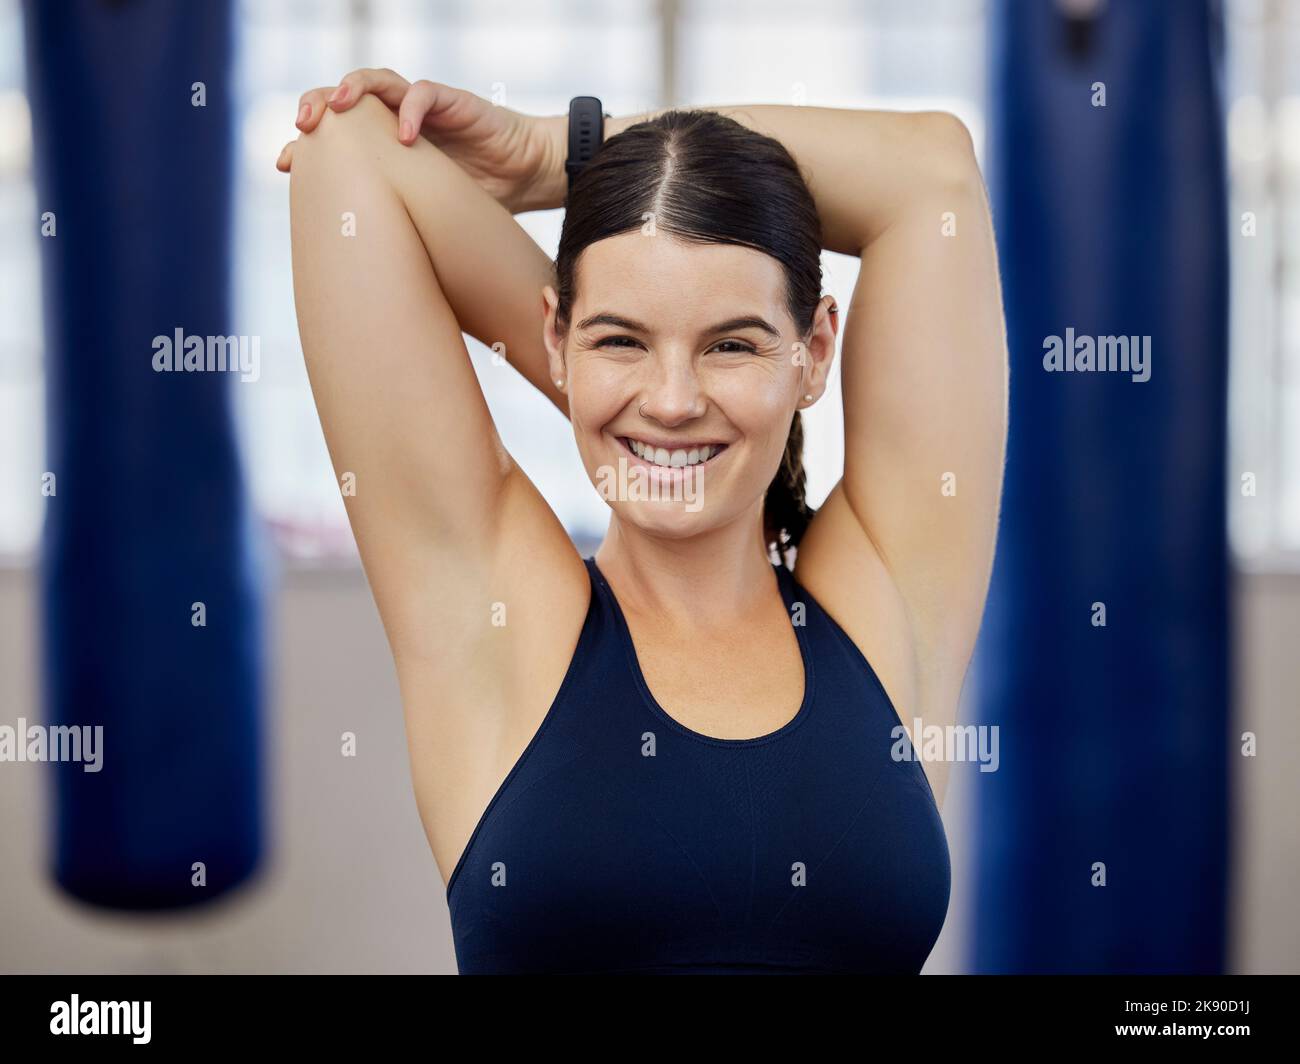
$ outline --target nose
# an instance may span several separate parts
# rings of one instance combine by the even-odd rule
[[[645,390],[638,401],[640,415],[670,428],[703,416],[706,411],[707,403],[692,358],[661,359],[655,378]]]

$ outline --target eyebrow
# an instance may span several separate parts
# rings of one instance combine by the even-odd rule
[[[761,317],[755,316],[742,316],[721,322],[703,331],[702,335],[713,335],[721,333],[738,331],[751,328],[760,330],[775,338],[779,338],[780,334],[778,329]],[[608,326],[646,334],[652,331],[649,327],[637,321],[607,312],[601,312],[583,319],[578,325],[579,329],[587,329],[599,326]]]
[[[648,327],[634,320],[625,318],[608,312],[603,312],[587,317],[578,324],[578,329],[586,329],[601,326],[607,326],[626,329],[635,332],[647,333],[650,331]]]

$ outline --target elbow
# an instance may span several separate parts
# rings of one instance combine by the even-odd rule
[[[313,131],[300,134],[295,142],[291,180],[299,180],[308,172],[327,171],[343,163],[358,161],[371,165],[378,165],[391,158],[399,144],[397,140],[397,117],[375,95],[365,94],[346,111],[335,111],[327,107]]]
[[[958,188],[981,187],[982,183],[973,138],[966,124],[954,114],[941,110],[917,114],[920,125],[920,139],[923,146],[926,174],[945,189]]]

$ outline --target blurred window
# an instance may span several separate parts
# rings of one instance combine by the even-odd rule
[[[963,118],[982,147],[985,127],[985,0],[836,0],[801,4],[767,0],[240,0],[239,25],[235,332],[261,337],[262,375],[258,383],[235,385],[244,452],[255,503],[285,552],[299,558],[351,558],[355,551],[308,387],[297,335],[290,271],[287,180],[272,167],[281,145],[292,138],[297,96],[307,87],[328,84],[357,66],[384,65],[405,75],[453,83],[528,113],[561,113],[573,93],[594,92],[617,114],[665,105],[755,102],[951,110]],[[1300,6],[1277,0],[1227,0],[1228,56],[1225,83],[1233,234],[1231,448],[1228,483],[1233,544],[1243,558],[1259,560],[1300,553],[1300,135]],[[37,200],[32,186],[29,114],[23,89],[21,14],[18,0],[0,2],[0,275],[0,558],[29,558],[40,532],[44,424]],[[582,472],[567,424],[510,368],[492,366],[488,351],[471,339],[467,344],[505,443],[578,539],[589,543],[603,533],[607,512]],[[837,373],[829,395],[806,419],[810,498],[820,502],[843,468]],[[856,259],[827,254],[826,289],[846,300],[857,277]],[[520,221],[546,251],[555,253],[561,212],[524,215]],[[1242,472],[1255,473],[1256,495],[1241,494]],[[1241,236],[1242,215],[1253,212],[1256,236]]]
[[[1229,244],[1231,259],[1229,441],[1228,485],[1230,530],[1236,553],[1247,565],[1268,567],[1295,564],[1300,553],[1300,5],[1282,0],[1229,0],[1226,6],[1227,56],[1224,82],[1230,195]],[[1254,495],[1243,491],[1243,476],[1254,476]]]
[[[43,510],[41,479],[44,468],[43,321],[40,311],[39,214],[31,173],[31,126],[25,91],[21,11],[18,0],[0,0],[0,233],[4,234],[0,242],[0,558],[22,559],[31,553],[38,539]]]

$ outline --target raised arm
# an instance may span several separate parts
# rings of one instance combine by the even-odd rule
[[[990,214],[969,134],[960,120],[943,112],[901,113],[794,107],[718,108],[783,143],[800,164],[817,204],[827,249],[860,256],[860,272],[844,325],[842,377],[845,433],[845,474],[808,534],[807,553],[821,552],[846,587],[863,571],[854,524],[901,594],[912,627],[917,660],[925,662],[929,681],[955,697],[975,641],[991,571],[1006,441],[1007,359],[999,280]]]
[[[541,288],[550,278],[550,262],[504,209],[450,157],[426,141],[408,148],[397,140],[398,119],[374,96],[366,96],[346,113],[328,114],[294,144],[291,191],[294,286],[303,350],[321,423],[366,570],[396,655],[424,654],[450,667],[490,632],[492,601],[519,600],[511,615],[511,633],[527,629],[528,601],[566,593],[523,583],[552,578],[585,592],[585,574],[558,521],[501,445],[460,333],[464,330],[512,355],[540,344]],[[513,571],[526,563],[520,545],[552,563],[522,577]],[[534,381],[555,398],[560,393],[541,379]]]
[[[500,204],[449,155],[430,143],[401,144],[397,114],[369,94],[344,112],[320,116],[292,147],[291,211],[295,297],[306,365],[335,473],[340,477],[351,523],[398,669],[416,796],[424,826],[444,877],[449,876],[477,820],[557,691],[587,610],[588,576],[563,527],[499,441],[462,338],[463,329],[515,356],[540,342],[543,288],[551,265]]]

